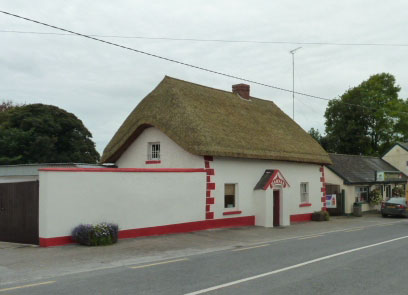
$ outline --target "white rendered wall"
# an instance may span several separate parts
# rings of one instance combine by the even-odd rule
[[[249,159],[227,158],[214,157],[214,161],[211,162],[211,168],[215,168],[215,174],[210,180],[216,184],[216,188],[212,193],[215,198],[215,204],[210,206],[215,219],[228,217],[249,216],[256,215],[257,212],[261,212],[260,216],[265,215],[264,211],[258,211],[264,206],[272,206],[272,201],[268,204],[258,200],[262,193],[254,192],[254,188],[266,169],[279,169],[291,187],[282,188],[281,193],[281,225],[289,225],[290,221],[290,215],[305,214],[321,210],[322,206],[321,198],[323,194],[321,191],[322,185],[320,178],[322,174],[320,171],[320,165],[278,161]],[[237,194],[238,206],[232,210],[238,210],[243,212],[238,215],[228,215],[224,216],[222,213],[232,209],[224,209],[224,183],[234,183],[238,184]],[[309,182],[309,200],[312,205],[308,207],[299,207],[300,203],[300,182]],[[267,189],[270,194],[269,199],[272,199],[272,189]],[[267,223],[266,217],[260,217]]]
[[[70,236],[73,228],[82,223],[114,222],[119,225],[120,230],[133,229],[205,220],[205,192],[206,174],[202,172],[179,172],[175,173],[159,172],[58,172],[40,171],[39,228],[40,237],[45,238],[65,236]]]
[[[144,130],[139,136],[127,149],[116,162],[116,165],[120,168],[196,168],[204,168],[204,162],[203,157],[191,154],[183,149],[165,134],[155,127],[151,127]],[[148,144],[152,142],[160,142],[160,152],[161,164],[146,164],[148,157]]]
[[[406,175],[408,175],[408,167],[407,163],[408,159],[408,152],[404,149],[397,145],[395,145],[389,152],[382,157],[383,161],[384,160],[402,172]]]
[[[363,185],[345,185],[343,179],[341,178],[325,166],[325,180],[327,184],[340,185],[340,191],[343,190],[345,191],[345,213],[350,215],[353,211],[353,205],[355,201],[356,195],[356,188]],[[380,206],[378,205],[373,206],[367,203],[362,203],[362,211],[380,210]],[[370,190],[374,189],[375,185],[370,186]],[[391,187],[395,187],[392,184]]]

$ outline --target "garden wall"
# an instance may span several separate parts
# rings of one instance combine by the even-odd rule
[[[100,169],[92,168],[85,169],[79,168],[46,168],[40,170],[39,177],[40,181],[39,198],[39,227],[40,245],[45,246],[59,245],[71,242],[71,232],[74,227],[82,223],[90,223],[109,222],[118,224],[120,231],[119,238],[122,238],[170,232],[180,232],[199,229],[201,221],[205,220],[206,174],[204,169],[112,169],[104,168]]]

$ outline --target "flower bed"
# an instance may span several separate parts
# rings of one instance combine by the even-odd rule
[[[74,241],[80,244],[89,246],[93,246],[108,245],[116,243],[118,239],[118,225],[109,223],[100,223],[95,225],[86,224],[82,224],[74,228],[72,232],[72,237]]]

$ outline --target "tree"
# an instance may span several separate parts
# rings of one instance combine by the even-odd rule
[[[91,140],[92,135],[75,115],[52,105],[34,104],[29,105],[17,106],[11,108],[1,113],[0,120],[0,164],[52,163],[65,163],[69,162],[84,163],[96,163],[99,159],[99,155],[95,148],[95,143]]]
[[[327,137],[322,135],[319,131],[318,129],[314,129],[313,126],[308,132],[324,149],[329,152],[333,152],[330,148],[329,144],[327,140]]]
[[[396,83],[394,76],[387,73],[383,73],[374,75],[356,87],[349,89],[338,99],[330,101],[325,113],[326,139],[330,150],[340,153],[350,154],[379,155],[383,154],[394,142],[408,139],[408,105],[405,100],[398,98],[398,93],[401,89]]]

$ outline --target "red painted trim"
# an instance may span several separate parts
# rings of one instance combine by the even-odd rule
[[[243,212],[241,211],[227,211],[222,213],[224,214],[222,215],[229,215],[240,214]]]
[[[302,222],[311,221],[312,219],[312,213],[308,213],[306,214],[301,214],[291,215],[290,218],[290,222]]]
[[[209,219],[214,219],[214,212],[208,212],[206,213],[206,217],[207,221]]]
[[[324,195],[321,199],[322,204],[323,203],[326,202],[326,197]]]
[[[204,156],[204,160],[207,161],[213,161],[213,156]]]
[[[207,176],[207,183],[211,182],[211,176]]]
[[[209,161],[205,161],[205,168],[208,168],[206,169],[210,168],[210,166]]]
[[[215,190],[215,183],[207,183],[207,190]]]
[[[323,211],[327,211],[327,208],[326,207],[322,207],[321,210]],[[325,206],[326,206],[326,205],[325,204]]]
[[[161,160],[148,160],[150,161],[146,161],[145,164],[160,164],[161,162]]]
[[[279,179],[279,176],[281,177],[280,179],[283,180],[283,187],[286,187],[286,184],[289,188],[290,187],[289,183],[287,181],[284,177],[282,173],[278,170],[275,170],[273,174],[270,177],[267,183],[263,188],[263,190],[267,190],[271,185],[271,188],[273,183],[275,180],[276,175]]]
[[[206,169],[207,175],[215,175],[215,173],[214,169]]]
[[[181,233],[197,231],[218,228],[238,227],[245,226],[255,226],[255,216],[245,216],[243,217],[228,218],[207,220],[192,222],[168,225],[153,227],[133,229],[123,230],[119,231],[119,239],[133,238],[145,236],[149,236]],[[57,246],[74,243],[69,235],[64,237],[40,238],[40,246],[44,247]]]
[[[320,172],[324,172],[324,167],[322,165],[319,169]]]
[[[214,204],[215,203],[215,199],[213,198],[206,198],[206,204],[209,205]]]
[[[325,187],[322,187],[321,190],[321,192],[326,192],[326,191]]]
[[[206,196],[207,198],[211,197],[211,191],[206,190],[208,191],[206,191]]]
[[[72,240],[72,237],[70,236],[61,236],[63,237],[45,238],[39,238],[39,243],[40,247],[47,247],[63,245],[76,243]]]
[[[325,181],[324,177],[320,177],[320,182],[325,182]]]
[[[210,210],[210,205],[206,205],[206,212],[209,212]]]
[[[47,171],[58,172],[207,172],[207,170],[202,168],[40,168],[39,171],[44,171],[49,172]]]
[[[303,203],[298,205],[300,206],[298,207],[309,207],[313,205],[310,203]]]

